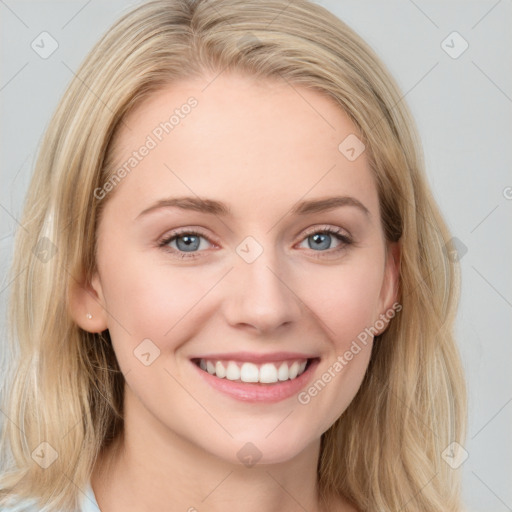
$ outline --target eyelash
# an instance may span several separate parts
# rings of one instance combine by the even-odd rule
[[[329,226],[323,226],[319,228],[318,227],[307,230],[300,242],[302,242],[310,236],[318,233],[334,235],[334,237],[342,244],[333,250],[321,251],[311,251],[318,253],[320,253],[313,256],[319,259],[328,255],[336,254],[345,249],[350,245],[353,244],[353,240],[347,235],[342,234],[342,230],[340,228],[336,228]],[[213,243],[205,234],[200,231],[193,229],[185,229],[175,231],[164,237],[158,244],[159,248],[167,252],[171,253],[176,257],[181,259],[194,258],[198,258],[198,251],[192,251],[189,253],[182,251],[178,251],[168,246],[169,243],[183,235],[189,235],[201,237]]]
[[[191,252],[189,253],[181,251],[178,251],[168,246],[169,243],[183,235],[189,235],[196,236],[204,238],[210,242],[213,243],[205,234],[201,232],[194,229],[183,229],[172,232],[159,242],[159,247],[165,251],[171,253],[176,257],[182,259],[190,258],[194,258],[198,257],[196,252]]]
[[[351,237],[347,235],[343,234],[343,230],[341,228],[329,226],[322,226],[320,227],[315,227],[305,232],[301,241],[302,242],[310,236],[319,233],[327,233],[334,236],[341,244],[337,248],[331,249],[324,251],[316,251],[310,250],[316,253],[313,257],[318,258],[323,258],[335,255],[346,249],[354,242]]]

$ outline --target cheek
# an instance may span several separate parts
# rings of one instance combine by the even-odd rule
[[[364,264],[359,258],[357,263],[331,268],[328,272],[315,274],[303,281],[304,292],[308,298],[307,305],[321,322],[327,335],[336,345],[337,352],[344,350],[359,334],[372,325],[378,317],[383,274],[383,263],[373,259]]]
[[[122,359],[123,353],[129,354],[145,339],[151,339],[162,352],[175,348],[176,340],[189,339],[194,335],[194,330],[199,322],[190,322],[191,317],[195,320],[202,311],[203,300],[218,279],[218,274],[195,267],[181,268],[163,263],[161,259],[157,261],[152,258],[143,258],[135,255],[122,261],[107,261],[103,267],[103,289],[109,317],[109,330],[114,344]]]
[[[382,286],[383,264],[374,257],[367,260],[360,258],[353,263],[330,268],[328,272],[315,274],[314,278],[304,280],[303,284],[309,291],[307,305],[323,327],[323,332],[328,341],[323,360],[317,372],[317,379],[298,396],[299,402],[322,418],[320,432],[325,431],[346,409],[357,393],[360,387],[370,360],[373,341],[370,328],[378,317],[379,311],[379,294]]]

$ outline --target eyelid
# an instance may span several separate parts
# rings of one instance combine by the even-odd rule
[[[344,237],[353,241],[352,235],[345,229],[338,226],[329,225],[325,224],[323,225],[317,225],[307,229],[303,232],[301,232],[302,234],[301,242],[305,238],[311,235],[316,233],[325,231],[333,233],[344,236]]]
[[[206,233],[202,228],[194,226],[189,226],[191,227],[177,228],[168,232],[159,238],[157,242],[158,247],[182,259],[187,257],[196,258],[198,254],[199,254],[205,251],[192,251],[188,252],[184,251],[179,251],[168,246],[170,242],[182,235],[193,235],[201,237],[207,240],[211,244],[218,247],[219,246],[214,237]]]
[[[186,226],[188,227],[178,228],[174,229],[167,232],[159,238],[159,242],[162,242],[166,240],[170,240],[181,235],[186,234],[190,234],[197,235],[203,237],[209,241],[213,243],[218,243],[212,235],[206,233],[206,232],[203,228],[196,226]]]

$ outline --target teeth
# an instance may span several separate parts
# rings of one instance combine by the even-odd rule
[[[223,378],[226,377],[226,370],[222,362],[218,361],[216,362],[215,369],[216,374],[219,378]]]
[[[241,375],[241,372],[239,367],[235,362],[231,361],[228,364],[226,374],[226,378],[230,380],[239,380]]]
[[[294,362],[290,368],[289,371],[289,378],[292,379],[296,378],[298,373],[299,368],[299,364],[298,362]]]
[[[241,374],[240,378],[242,382],[249,382],[253,383],[258,382],[259,378],[259,372],[258,368],[255,364],[251,363],[243,363],[241,370]]]
[[[259,371],[259,381],[263,383],[272,383],[277,382],[278,379],[276,366],[270,363],[269,363],[262,366]]]
[[[292,380],[296,378],[304,372],[307,364],[307,360],[300,360],[277,363],[266,363],[259,365],[250,362],[238,363],[234,361],[216,361],[201,359],[199,362],[199,367],[210,374],[215,375],[219,378],[226,378],[232,381],[239,381],[249,383],[262,383],[271,384],[280,381]]]
[[[215,365],[210,361],[206,361],[206,365],[207,371],[209,374],[215,374]]]
[[[288,366],[286,363],[282,363],[278,371],[278,378],[280,381],[284,381],[288,380],[289,376],[289,373]]]

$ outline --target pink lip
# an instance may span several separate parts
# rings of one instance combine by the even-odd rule
[[[245,352],[237,352],[235,353],[227,353],[217,354],[201,355],[192,357],[189,359],[197,360],[201,359],[210,360],[230,361],[249,362],[260,364],[268,362],[284,361],[291,360],[312,359],[319,356],[295,352],[279,352],[264,354]]]
[[[305,388],[313,377],[314,371],[319,362],[318,357],[310,362],[307,368],[300,376],[295,379],[272,384],[250,383],[231,381],[225,378],[218,378],[201,369],[198,365],[192,362],[193,365],[207,384],[225,394],[235,399],[246,402],[271,403],[279,402],[297,394],[301,389]],[[236,360],[227,357],[224,353],[222,357],[210,356],[206,359],[223,359]],[[283,358],[278,358],[274,360],[283,360]],[[300,358],[306,358],[302,354]],[[246,361],[252,361],[249,359],[243,359]],[[264,361],[269,361],[269,359],[264,359]]]

